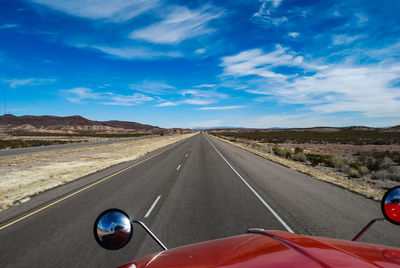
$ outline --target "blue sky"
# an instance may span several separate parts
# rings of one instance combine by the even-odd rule
[[[17,115],[81,115],[93,120],[128,120],[165,127],[200,127],[233,126],[262,128],[273,127],[348,126],[353,125],[387,126],[400,124],[400,15],[400,1],[310,1],[283,0],[191,1],[128,0],[0,0],[0,85],[5,96],[7,112]]]

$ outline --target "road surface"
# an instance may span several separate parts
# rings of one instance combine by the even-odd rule
[[[159,250],[159,246],[136,225],[130,244],[118,251],[108,251],[97,245],[92,233],[93,224],[97,216],[106,209],[115,207],[124,210],[134,218],[142,219],[167,247],[171,248],[191,243],[245,233],[247,228],[255,227],[278,230],[291,230],[297,233],[345,239],[350,239],[372,218],[381,216],[380,204],[340,188],[279,165],[205,134],[199,134],[154,153],[141,160],[111,168],[79,181],[44,193],[26,203],[0,213],[0,267],[113,267]],[[383,244],[400,247],[400,227],[387,223],[377,223],[359,241]],[[74,188],[85,187],[78,193],[74,193]],[[95,185],[90,183],[104,179]]]

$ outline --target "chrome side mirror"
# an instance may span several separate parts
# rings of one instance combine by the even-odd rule
[[[382,212],[386,219],[392,223],[399,225],[400,225],[400,186],[396,186],[387,191],[384,196],[382,200],[381,205]]]
[[[117,209],[108,209],[99,215],[95,222],[93,232],[94,232],[94,236],[99,245],[106,249],[111,250],[117,250],[125,246],[130,240],[132,236],[133,231],[133,227],[132,222],[130,218],[124,211]]]
[[[381,222],[388,221],[394,224],[400,225],[400,186],[395,186],[387,191],[384,196],[381,202],[381,208],[384,218],[376,218],[370,221],[351,241],[356,241],[376,222]]]

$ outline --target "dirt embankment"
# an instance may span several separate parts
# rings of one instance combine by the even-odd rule
[[[72,181],[95,172],[120,163],[133,160],[141,157],[150,152],[194,135],[196,134],[184,134],[186,135],[167,136],[148,139],[129,141],[111,144],[91,146],[72,149],[66,149],[55,151],[38,153],[7,158],[0,159],[0,209],[3,210],[9,207],[29,200],[29,197],[49,189]]]
[[[359,178],[359,179],[350,178],[342,173],[326,167],[315,167],[296,161],[280,157],[272,153],[270,153],[271,149],[266,147],[267,145],[253,141],[234,141],[215,136],[213,136],[221,140],[258,155],[269,160],[280,164],[309,175],[317,179],[331,183],[372,199],[381,200],[385,191],[385,188],[391,188],[399,183],[390,181],[385,183],[384,185],[368,179]]]

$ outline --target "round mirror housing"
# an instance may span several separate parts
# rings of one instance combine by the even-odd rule
[[[117,250],[125,246],[130,240],[132,236],[133,231],[133,227],[132,222],[128,214],[121,210],[117,209],[108,209],[99,215],[95,222],[93,232],[94,230],[94,236],[99,245],[106,249],[111,250]]]
[[[381,205],[382,212],[386,219],[391,222],[395,224],[400,225],[400,186],[396,186],[388,190],[385,194],[382,200]]]

